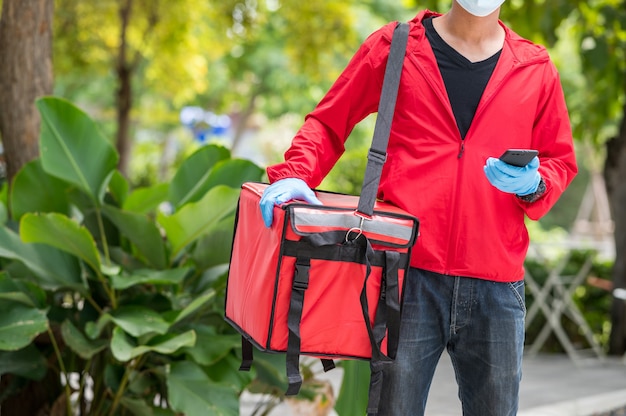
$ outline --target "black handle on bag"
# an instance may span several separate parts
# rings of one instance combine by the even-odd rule
[[[394,32],[387,62],[379,104],[377,118],[371,147],[368,154],[368,160],[357,209],[357,213],[367,218],[372,216],[378,190],[382,169],[387,157],[387,147],[397,98],[398,90],[408,39],[409,27],[408,23],[399,23]]]

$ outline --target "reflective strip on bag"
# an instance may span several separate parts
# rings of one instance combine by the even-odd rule
[[[356,233],[361,232],[371,240],[400,246],[406,246],[412,244],[414,237],[415,223],[413,219],[387,215],[375,212],[371,219],[364,219],[353,211],[318,208],[309,206],[292,206],[290,217],[294,232],[300,235],[306,235],[314,233],[345,230],[347,232],[351,230]]]

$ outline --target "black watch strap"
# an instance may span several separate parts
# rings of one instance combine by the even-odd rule
[[[516,195],[519,199],[525,202],[530,203],[534,202],[541,198],[545,193],[547,188],[543,178],[542,178],[535,192],[527,195],[519,196],[521,195]]]

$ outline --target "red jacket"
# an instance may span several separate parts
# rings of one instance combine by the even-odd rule
[[[411,21],[410,34],[388,149],[388,157],[383,169],[378,196],[414,214],[420,221],[420,235],[412,253],[411,266],[449,275],[473,277],[504,282],[521,280],[524,275],[523,264],[530,243],[523,216],[537,220],[550,209],[576,174],[577,168],[568,114],[557,71],[545,49],[524,39],[502,24],[506,32],[503,50],[492,76],[483,94],[465,139],[461,138],[436,61],[421,21],[435,13],[424,11]],[[386,60],[395,23],[390,23],[374,33],[365,41],[331,89],[305,121],[285,155],[285,162],[266,168],[270,181],[291,177],[301,178],[312,188],[318,186],[344,151],[344,143],[356,123],[377,110]],[[530,148],[539,150],[540,166],[539,171],[547,187],[545,194],[533,203],[523,202],[514,195],[501,192],[490,184],[483,171],[486,158],[500,156],[506,148]]]

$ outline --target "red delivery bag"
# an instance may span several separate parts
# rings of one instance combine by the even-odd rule
[[[392,205],[377,200],[371,217],[365,218],[357,212],[358,197],[319,191],[315,194],[324,205],[313,205],[293,201],[274,208],[274,221],[271,228],[265,227],[258,202],[268,184],[245,182],[240,195],[226,296],[225,318],[252,344],[263,351],[284,352],[297,356],[302,354],[324,358],[370,359],[378,354],[387,354],[397,346],[402,282],[409,266],[410,252],[417,236],[418,221],[415,217]],[[387,347],[381,344],[386,333],[390,341]]]

